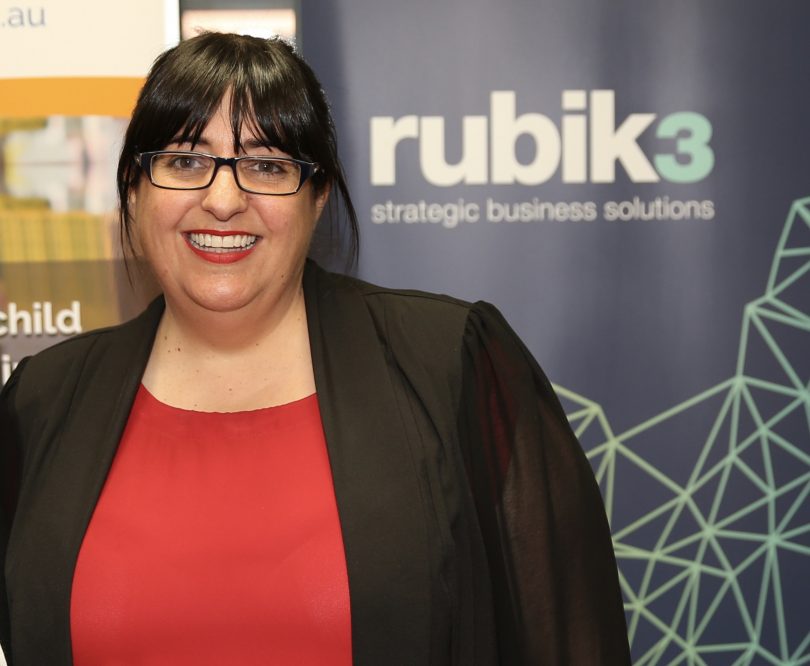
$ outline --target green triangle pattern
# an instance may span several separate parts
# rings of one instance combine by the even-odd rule
[[[603,493],[614,540],[634,661],[637,666],[790,665],[810,664],[810,618],[788,612],[794,600],[810,599],[810,196],[792,203],[777,245],[765,293],[745,307],[735,376],[621,433],[614,433],[601,405],[564,387],[555,386],[575,431],[585,449]],[[687,479],[656,465],[669,423],[683,433],[686,418],[694,440],[681,443],[692,467]],[[649,504],[631,516],[620,508],[648,499]],[[796,559],[806,575],[796,578],[781,573],[796,568]],[[632,495],[640,475],[644,476],[645,495]],[[706,423],[706,409],[715,414],[712,422]]]

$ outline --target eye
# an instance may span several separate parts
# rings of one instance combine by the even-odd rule
[[[265,158],[244,159],[240,163],[242,170],[252,178],[272,179],[279,178],[287,178],[290,174],[295,172],[297,167],[295,163],[279,159]]]
[[[166,168],[178,171],[190,171],[207,170],[210,166],[210,159],[204,156],[185,154],[167,154],[162,156],[162,165]]]

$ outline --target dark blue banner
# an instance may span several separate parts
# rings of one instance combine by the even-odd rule
[[[635,664],[810,664],[810,197],[810,4],[798,1],[688,2],[569,0],[495,3],[339,0],[303,4],[303,45],[335,108],[344,159],[361,220],[360,276],[389,286],[419,288],[493,302],[503,311],[555,383],[601,484],[611,520]]]

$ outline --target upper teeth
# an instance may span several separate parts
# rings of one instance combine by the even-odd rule
[[[202,248],[245,248],[255,243],[257,237],[254,235],[244,235],[236,234],[224,236],[200,233],[191,233],[189,235],[192,242],[196,245]]]

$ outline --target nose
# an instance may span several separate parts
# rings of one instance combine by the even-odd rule
[[[240,189],[237,184],[232,169],[227,166],[218,170],[211,185],[206,189],[202,204],[203,209],[209,212],[219,220],[226,221],[236,214],[245,210],[247,206],[248,197],[247,193]]]

